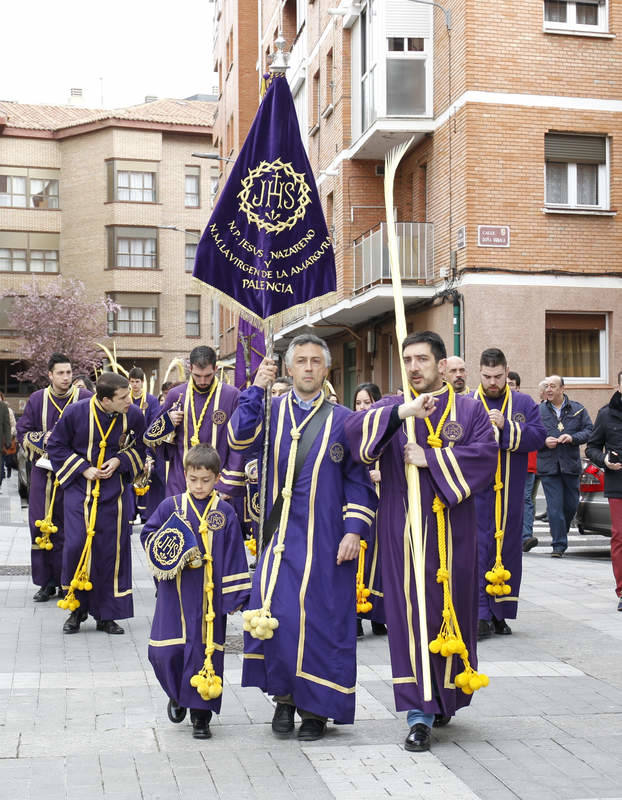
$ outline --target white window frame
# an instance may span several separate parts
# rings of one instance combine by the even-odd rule
[[[600,376],[588,376],[570,377],[562,376],[565,385],[601,384],[605,385],[609,383],[608,373],[609,363],[609,353],[608,349],[609,333],[609,315],[604,312],[584,311],[591,316],[598,315],[602,315],[605,319],[605,328],[599,331],[599,358]],[[572,312],[572,316],[576,316],[578,312]],[[555,312],[561,314],[564,312]]]
[[[544,167],[544,189],[545,207],[549,209],[564,210],[590,210],[594,211],[609,210],[610,206],[609,186],[610,144],[609,137],[605,137],[605,163],[596,165],[598,169],[598,193],[599,203],[594,205],[577,204],[577,167],[580,162],[559,162],[546,160]],[[549,202],[547,195],[547,163],[558,163],[565,164],[568,169],[567,179],[568,193],[568,203],[557,203]]]
[[[388,117],[398,116],[403,117],[417,117],[428,116],[432,89],[431,78],[431,41],[428,37],[409,35],[401,37],[389,36],[384,36],[384,51],[382,89],[384,114]],[[423,61],[425,72],[425,107],[423,112],[413,112],[409,114],[396,114],[388,110],[388,99],[387,82],[388,62],[397,60],[418,61]],[[422,51],[410,51],[406,49],[408,39],[423,39],[424,46]],[[399,51],[389,51],[389,39],[403,38],[405,50]]]
[[[556,31],[584,33],[607,33],[609,29],[609,0],[602,2],[598,0],[566,0],[567,16],[566,22],[558,22],[546,20],[546,0],[543,0],[543,29],[546,31]],[[598,21],[596,25],[592,25],[580,24],[576,22],[576,7],[578,3],[581,4],[597,5]]]

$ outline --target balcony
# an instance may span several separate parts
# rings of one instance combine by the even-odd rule
[[[401,278],[404,283],[426,284],[433,279],[433,225],[429,223],[405,223],[396,223]],[[354,242],[354,282],[353,291],[356,295],[374,286],[391,282],[387,224],[381,222]]]

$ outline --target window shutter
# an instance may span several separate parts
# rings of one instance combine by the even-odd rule
[[[606,141],[605,136],[549,133],[545,137],[545,159],[549,161],[588,164],[606,164]]]
[[[576,330],[606,330],[606,319],[605,314],[579,313],[546,313],[546,330],[553,330],[569,331]]]

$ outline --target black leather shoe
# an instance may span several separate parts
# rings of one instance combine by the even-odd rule
[[[285,737],[290,735],[294,729],[294,724],[295,706],[283,703],[277,703],[272,721],[272,730],[274,734],[280,737]]]
[[[372,630],[373,635],[387,635],[387,630],[386,625],[382,623],[371,621]]]
[[[430,748],[431,735],[430,737],[430,728],[426,725],[422,723],[417,723],[411,727],[410,731],[407,737],[406,737],[404,746],[407,751],[420,752],[428,751]]]
[[[528,552],[539,544],[538,538],[532,536],[524,540],[522,544],[522,548],[523,552]]]
[[[181,723],[185,719],[187,710],[185,707],[178,705],[176,701],[171,698],[168,703],[167,708],[167,715],[170,721],[176,724]]]
[[[120,626],[113,620],[98,620],[96,624],[96,630],[104,632],[108,634],[119,635],[124,634],[124,629]]]
[[[434,720],[433,727],[437,728],[438,727],[443,727],[447,725],[451,722],[452,717],[441,714],[435,714],[435,718]]]
[[[551,553],[551,557],[554,558],[561,559],[563,556],[563,552],[561,551],[554,551]]]
[[[362,624],[362,621],[359,619],[357,619],[357,638],[361,638],[364,637],[364,632]]]
[[[494,633],[500,635],[511,635],[512,631],[511,629],[504,619],[498,620],[493,618]]]
[[[72,612],[66,621],[63,626],[63,633],[68,634],[73,634],[78,633],[82,622],[86,620],[87,616],[87,612],[78,608]]]
[[[326,729],[326,722],[322,720],[312,718],[308,718],[303,720],[298,732],[298,739],[302,741],[315,741],[320,739],[324,736]]]
[[[193,730],[193,738],[198,739],[210,739],[212,734],[209,727],[209,723],[212,715],[210,711],[203,711],[199,712],[191,711],[191,719]]]
[[[481,640],[489,637],[492,635],[493,629],[492,623],[488,620],[480,619],[478,623],[478,632],[477,636],[478,640]]]
[[[52,583],[42,587],[37,591],[33,597],[33,602],[46,602],[56,595],[56,586]]]

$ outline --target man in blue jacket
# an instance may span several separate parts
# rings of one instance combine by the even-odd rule
[[[567,547],[568,531],[578,505],[581,464],[579,447],[588,441],[593,429],[593,425],[586,409],[578,402],[569,400],[564,391],[564,379],[556,374],[547,379],[545,399],[540,405],[539,410],[547,436],[543,447],[537,453],[537,473],[541,480],[546,499],[553,548],[552,557],[561,558]]]

